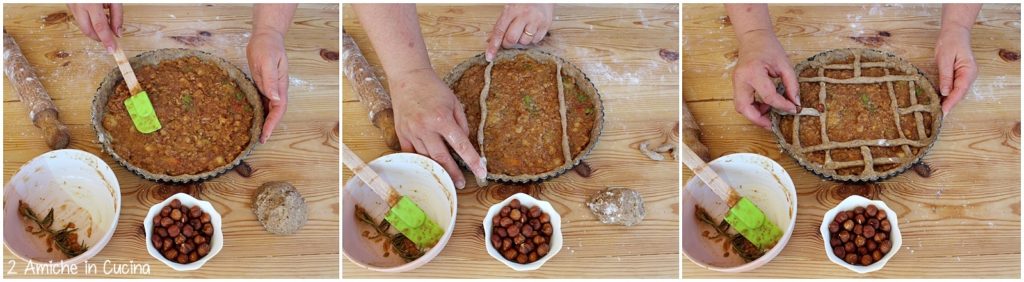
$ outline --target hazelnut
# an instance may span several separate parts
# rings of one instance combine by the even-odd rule
[[[522,214],[521,213],[518,209],[515,209],[510,212],[509,217],[510,218],[514,221],[518,221],[522,218]]]
[[[171,209],[169,206],[165,206],[161,209],[160,214],[160,215],[164,217],[169,216]]]
[[[175,199],[171,201],[170,205],[169,205],[171,209],[178,209],[181,205],[181,204],[180,200],[176,199]]]
[[[511,249],[511,248],[513,245],[512,239],[510,238],[506,238],[502,240],[502,244],[501,248],[502,250],[506,250]]]
[[[208,223],[207,223],[203,225],[202,231],[203,233],[209,236],[211,236],[214,234],[214,230],[212,224]]]
[[[158,250],[162,248],[162,245],[163,241],[160,237],[154,236],[153,236],[151,241],[152,241],[153,246]]]
[[[500,238],[504,238],[509,237],[507,231],[507,229],[502,227],[495,227],[494,230],[496,234],[492,234],[492,237]],[[498,236],[493,236],[496,235]]]
[[[832,233],[838,232],[839,228],[839,224],[836,222],[834,221],[830,223],[828,227],[829,231]]]
[[[551,236],[553,233],[553,228],[551,224],[549,223],[544,223],[541,230],[542,233],[547,236]]]
[[[840,258],[844,258],[846,254],[846,253],[845,249],[841,246],[838,246],[834,248],[833,251],[836,256]]]
[[[160,215],[158,213],[153,219],[153,223],[155,226],[159,226],[163,217],[163,216]]]
[[[888,253],[891,249],[892,245],[891,241],[887,240],[881,242],[878,248],[882,253]]]
[[[881,211],[879,211],[877,215],[874,217],[879,220],[883,220],[887,218],[887,215],[885,211],[883,210]]]
[[[532,240],[535,245],[539,245],[545,243],[546,241],[545,237],[541,236],[534,236]]]
[[[506,206],[501,209],[499,214],[503,217],[507,217],[509,215],[511,208],[507,206]]]
[[[870,251],[875,251],[877,248],[877,244],[876,242],[872,240],[868,240],[866,244],[867,250]]]
[[[844,261],[851,265],[857,263],[859,258],[856,254],[851,253],[847,253],[846,257],[845,257]]]
[[[864,225],[862,233],[865,237],[869,238],[873,238],[876,234],[876,232],[875,228],[869,225],[865,226]]]
[[[878,212],[878,208],[874,205],[869,205],[868,207],[867,205],[866,212],[867,216],[871,217],[875,217],[876,216]]]
[[[195,236],[193,239],[193,240],[195,244],[200,245],[207,242],[208,239],[206,237],[202,236]],[[498,243],[500,244],[500,237]],[[492,235],[492,238],[496,238],[498,237],[493,237]]]
[[[512,219],[507,217],[503,217],[500,221],[500,226],[505,227],[507,227],[513,223]]]
[[[509,204],[508,206],[512,209],[519,209],[521,204],[520,205],[520,201],[517,199],[513,199]]]
[[[181,252],[177,258],[177,262],[181,264],[187,264],[188,262],[188,255],[186,254],[181,254]]]
[[[167,227],[173,224],[173,220],[172,219],[168,217],[165,217],[161,219],[160,226],[165,227]]]
[[[866,238],[860,235],[858,235],[854,240],[854,244],[858,247],[864,246],[865,245],[867,241]]]
[[[532,226],[528,225],[524,225],[521,231],[521,233],[524,235],[528,237],[533,237],[537,235]]]
[[[515,244],[521,244],[526,241],[526,237],[521,234],[518,234],[520,235],[514,237],[513,242]]]
[[[876,261],[880,261],[883,256],[883,255],[880,250],[874,250],[872,254],[872,258]]]
[[[503,253],[503,257],[504,257],[509,260],[514,260],[517,256],[518,254],[516,250],[511,248],[506,250]]]
[[[880,224],[880,229],[885,232],[890,232],[891,230],[891,225],[889,221],[887,220],[883,220]]]
[[[198,261],[200,257],[198,255],[196,252],[192,252],[194,253],[190,253],[189,257],[189,261],[190,263],[193,262]]]
[[[177,237],[180,233],[181,230],[180,230],[178,226],[174,225],[171,226],[167,228],[167,233],[169,237]]]
[[[204,244],[200,244],[197,250],[197,252],[199,256],[206,256],[211,250],[211,245],[207,243],[202,243]]]
[[[517,262],[520,264],[524,264],[527,262],[528,258],[529,257],[525,254],[520,253],[516,259],[516,263]]]
[[[842,243],[840,240],[840,239],[833,237],[834,238],[830,238],[830,245],[831,247],[835,247],[841,245]]]
[[[528,258],[528,261],[532,261],[530,262],[537,261],[539,259],[538,254],[536,252],[531,252]]]
[[[857,214],[864,214],[866,209],[863,207],[858,207],[854,209],[854,213]]]
[[[192,218],[198,218],[201,216],[202,212],[202,211],[198,205],[194,206],[192,206],[189,210],[189,216]]]
[[[501,217],[497,216],[493,216],[495,217],[492,217],[492,226],[498,226],[500,225],[500,221]]]
[[[169,238],[164,238],[163,241],[161,251],[166,251],[172,248],[172,240]]]
[[[869,218],[866,224],[876,229],[878,229],[880,226],[880,222],[878,219],[874,218]]]
[[[849,219],[849,217],[845,212],[841,212],[837,214],[835,222],[844,222]]]
[[[857,235],[861,235],[863,230],[863,226],[861,225],[855,225],[853,231],[853,233]]]
[[[859,214],[854,217],[855,224],[864,224],[865,220],[866,222],[866,218],[863,214]]]
[[[169,234],[168,233],[167,229],[163,227],[156,227],[156,234],[160,237],[158,238],[168,237]]]
[[[861,264],[867,266],[867,265],[871,265],[874,261],[870,255],[863,255],[862,257],[861,255],[860,262]]]
[[[541,208],[540,210],[539,206],[534,206],[529,209],[529,213],[531,217],[535,218],[539,217],[542,213]]]
[[[174,243],[177,244],[181,244],[185,242],[186,240],[186,238],[182,235],[179,234],[178,236],[174,238]]]
[[[844,248],[848,254],[849,253],[854,252],[856,249],[853,242],[851,241],[852,242],[847,242],[844,244]]]
[[[849,219],[843,223],[843,229],[847,230],[848,231],[852,231],[854,227],[854,223],[853,220]]]
[[[887,236],[885,233],[881,232],[877,232],[874,237],[874,241],[879,242],[881,242],[885,240]]]
[[[843,241],[844,243],[849,241],[851,237],[851,233],[849,231],[843,230],[845,231],[841,231],[838,236],[842,243]]]
[[[173,209],[170,214],[170,218],[175,221],[180,221],[183,215],[179,209]]]
[[[543,243],[543,244],[538,245],[537,250],[537,254],[542,257],[546,255],[550,251],[550,247],[547,243]]]
[[[546,223],[550,222],[550,216],[546,213],[542,213],[538,218],[541,223]]]
[[[171,248],[173,249],[166,250],[164,253],[164,257],[172,261],[176,260],[178,256],[178,250]]]
[[[512,225],[507,228],[507,232],[509,237],[515,237],[520,235],[520,228],[516,225]]]
[[[183,228],[182,232],[185,236],[186,237],[190,238],[194,236],[195,235],[193,227],[191,225],[187,225]]]

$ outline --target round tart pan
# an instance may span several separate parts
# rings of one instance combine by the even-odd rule
[[[893,68],[902,70],[907,73],[914,73],[920,78],[915,81],[931,100],[936,105],[922,104],[930,108],[937,108],[937,112],[932,112],[932,124],[923,124],[932,129],[932,134],[927,138],[919,140],[928,140],[928,144],[908,160],[897,167],[886,171],[876,171],[868,174],[848,175],[838,175],[835,170],[826,169],[823,165],[809,161],[804,154],[798,152],[794,145],[787,142],[780,129],[782,115],[775,111],[771,111],[772,131],[781,149],[797,161],[801,166],[824,179],[848,182],[871,182],[880,181],[900,174],[921,161],[934,144],[940,132],[943,116],[938,105],[941,99],[934,85],[921,70],[904,59],[886,51],[864,48],[845,48],[825,51],[811,57],[795,66],[795,73],[799,75],[804,70],[808,68],[816,68],[820,66],[843,60],[857,53],[863,58],[868,58],[893,63]],[[783,89],[780,83],[779,89]]]
[[[589,144],[568,162],[557,168],[549,171],[536,174],[511,175],[489,172],[487,176],[488,180],[504,182],[523,183],[545,180],[562,174],[579,164],[594,148],[603,129],[604,109],[600,93],[594,85],[589,77],[576,66],[563,58],[535,49],[506,49],[498,51],[493,62],[513,61],[518,54],[525,54],[535,60],[543,62],[552,62],[557,60],[561,64],[563,73],[574,78],[580,88],[591,97],[595,108],[595,122],[594,127],[591,131]],[[465,71],[476,65],[488,65],[483,52],[457,65],[445,76],[444,80],[449,87],[454,87],[455,83],[459,81]],[[452,154],[459,164],[465,168],[465,164],[457,154]],[[476,146],[479,151],[479,145],[476,140],[471,140]],[[477,130],[473,128],[469,130]]]
[[[172,60],[185,57],[197,57],[202,61],[219,67],[227,72],[229,77],[236,83],[253,109],[253,117],[250,129],[250,140],[246,148],[230,162],[213,170],[195,174],[170,175],[153,173],[138,167],[122,158],[110,145],[112,138],[102,125],[103,118],[106,113],[106,106],[109,97],[117,86],[123,79],[119,69],[115,66],[108,74],[98,88],[92,104],[92,123],[98,139],[104,151],[110,155],[120,164],[132,172],[149,180],[164,182],[185,183],[205,180],[219,175],[232,169],[251,153],[258,141],[264,120],[264,110],[261,100],[262,96],[251,79],[237,67],[224,59],[205,52],[191,49],[171,48],[150,51],[139,54],[128,59],[134,70],[143,66],[156,65],[163,61]]]

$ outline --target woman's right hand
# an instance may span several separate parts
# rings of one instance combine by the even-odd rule
[[[115,36],[120,38],[122,34],[123,16],[123,9],[122,4],[108,4],[67,4],[68,8],[74,16],[76,25],[79,27],[83,34],[92,39],[103,44],[109,53],[113,53],[117,46]]]
[[[800,106],[799,89],[796,75],[783,48],[771,30],[757,29],[739,35],[740,47],[737,64],[733,73],[734,108],[738,112],[757,125],[766,128],[770,128],[770,121],[767,116],[772,107],[795,114]],[[786,92],[785,97],[777,94],[775,84],[771,78],[781,78]],[[755,97],[760,98],[759,102]]]
[[[428,156],[441,164],[451,177],[456,187],[461,189],[465,186],[466,180],[460,168],[451,155],[446,144],[450,145],[475,175],[482,176],[487,174],[481,159],[468,137],[469,129],[464,109],[454,94],[432,69],[419,69],[389,76],[389,87],[393,97],[402,97],[398,99],[391,99],[395,117],[395,127],[403,152],[415,152]]]

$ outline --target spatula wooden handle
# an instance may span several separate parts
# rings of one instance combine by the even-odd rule
[[[356,176],[369,186],[373,192],[383,199],[388,202],[388,206],[394,206],[401,196],[385,181],[352,151],[342,142],[342,158],[345,165],[356,174]]]
[[[135,74],[128,60],[119,44],[113,55],[124,80],[129,90],[130,95],[134,95],[142,91]]]
[[[714,193],[727,202],[728,206],[732,207],[740,199],[732,188],[706,163],[693,151],[684,143],[680,146],[681,158],[683,164],[693,170],[697,177],[701,179]]]

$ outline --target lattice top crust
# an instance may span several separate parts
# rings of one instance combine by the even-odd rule
[[[801,109],[796,115],[772,111],[771,115],[773,131],[781,148],[809,170],[826,178],[845,181],[876,181],[899,174],[921,159],[935,141],[940,129],[942,115],[939,96],[931,83],[921,71],[906,61],[890,53],[872,49],[852,48],[830,50],[816,55],[796,66],[800,88]]]

